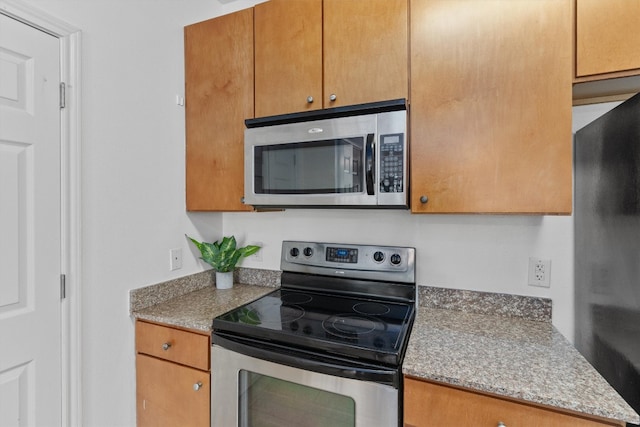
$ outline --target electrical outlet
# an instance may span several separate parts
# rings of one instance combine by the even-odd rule
[[[174,249],[170,249],[170,269],[171,271],[181,269],[182,267],[182,249],[180,248],[172,248]]]
[[[550,287],[550,278],[551,260],[547,259],[543,259],[534,257],[529,257],[528,282],[529,286]]]

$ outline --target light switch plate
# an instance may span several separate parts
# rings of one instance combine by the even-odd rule
[[[182,268],[182,249],[180,248],[172,248],[174,249],[170,249],[170,270],[172,271],[177,270]]]

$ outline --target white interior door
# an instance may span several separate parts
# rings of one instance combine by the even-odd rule
[[[59,97],[60,69],[60,39],[0,14],[0,426],[61,426],[62,407],[60,274],[61,270],[61,143]]]

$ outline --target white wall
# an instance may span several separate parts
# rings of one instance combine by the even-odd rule
[[[175,104],[175,95],[183,95],[183,26],[252,5],[254,0],[128,0],[24,0],[28,3],[83,30],[82,64],[83,252],[82,310],[84,427],[135,426],[135,380],[133,323],[128,315],[128,290],[204,270],[183,233],[213,239],[234,233],[242,243],[260,241],[264,243],[263,262],[244,262],[247,267],[279,269],[280,241],[294,239],[410,245],[417,247],[419,284],[550,297],[554,300],[554,323],[570,339],[573,335],[573,228],[572,217],[439,215],[421,216],[389,211],[316,211],[308,210],[245,214],[184,213],[184,109]],[[551,289],[532,288],[526,285],[528,256],[552,258]],[[169,249],[174,247],[183,247],[184,265],[181,270],[169,272]],[[599,109],[578,113],[583,120],[598,114]]]

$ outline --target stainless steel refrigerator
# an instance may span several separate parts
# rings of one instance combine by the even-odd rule
[[[640,414],[640,93],[576,132],[574,141],[575,153],[575,312],[575,346],[632,407]]]

